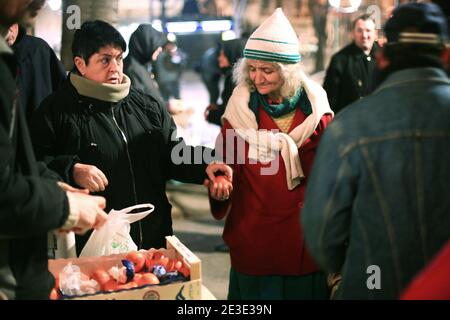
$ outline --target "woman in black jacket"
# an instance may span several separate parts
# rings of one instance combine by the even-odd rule
[[[232,68],[239,59],[243,57],[243,52],[247,38],[239,38],[222,42],[218,58],[218,64],[224,77],[224,87],[221,94],[222,103],[220,105],[210,104],[205,111],[205,116],[207,121],[221,126],[221,118],[225,111],[226,106],[235,86],[232,73]]]
[[[201,161],[194,162],[194,153],[204,155],[213,152],[202,147],[195,147],[186,146],[182,139],[176,138],[176,126],[165,108],[152,96],[144,94],[130,86],[130,79],[123,73],[122,55],[126,48],[125,42],[119,32],[104,21],[85,22],[80,29],[76,31],[72,47],[75,66],[63,87],[45,100],[39,109],[32,123],[33,142],[37,156],[47,162],[48,166],[59,173],[65,181],[104,196],[107,201],[107,210],[113,209],[117,210],[140,203],[152,203],[155,207],[155,211],[144,219],[131,225],[131,236],[139,248],[165,247],[165,235],[172,235],[171,207],[165,194],[165,184],[170,178],[184,182],[202,184],[207,177],[205,157],[201,157]],[[231,169],[223,165],[216,164],[208,166],[208,177],[214,181],[214,171],[223,170],[231,177]],[[87,239],[87,236],[77,238],[77,252],[81,251]],[[228,191],[215,193],[219,199],[228,197]]]
[[[158,55],[162,52],[162,48],[167,41],[166,37],[163,33],[156,30],[149,24],[141,24],[131,35],[129,43],[129,53],[124,62],[124,72],[131,80],[133,87],[144,92],[144,93],[156,98],[165,108],[166,104],[163,99],[159,88],[152,71],[152,62],[157,60]]]

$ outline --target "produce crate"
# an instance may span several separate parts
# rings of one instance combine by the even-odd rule
[[[180,260],[190,269],[190,280],[188,281],[157,285],[146,285],[141,287],[110,292],[102,292],[80,296],[62,297],[66,299],[91,300],[202,300],[201,260],[180,242],[178,238],[174,236],[166,236],[167,249],[151,249],[147,251],[160,251],[170,258],[175,258]],[[90,275],[99,268],[108,269],[116,265],[121,265],[121,260],[125,258],[126,253],[107,256],[97,257],[86,257],[78,258],[49,260],[49,270],[55,277],[59,277],[59,273],[69,262],[80,267],[81,271],[87,275]]]

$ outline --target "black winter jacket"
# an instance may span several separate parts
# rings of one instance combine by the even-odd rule
[[[163,106],[167,108],[166,104],[162,97],[157,83],[152,74],[148,69],[148,66],[151,62],[152,56],[157,49],[163,46],[166,41],[164,34],[156,30],[149,24],[141,24],[133,33],[130,38],[129,45],[129,53],[124,62],[124,72],[130,79],[134,88],[142,91],[146,94],[156,98]]]
[[[20,26],[20,31],[17,39],[13,46],[14,51],[18,61],[19,69],[18,81],[19,93],[18,100],[19,104],[23,109],[28,122],[31,118],[33,113],[44,99],[53,92],[59,88],[66,77],[66,73],[64,67],[48,44],[43,40],[39,38],[31,36],[25,34],[25,30]]]
[[[375,67],[375,54],[378,47],[377,43],[374,43],[371,53],[367,57],[362,50],[356,46],[354,42],[342,49],[332,57],[330,64],[327,70],[323,86],[327,94],[331,108],[336,113],[340,111],[349,104],[369,94],[373,88],[372,84]]]
[[[131,234],[135,242],[140,248],[165,247],[165,236],[172,235],[171,207],[166,196],[165,189],[166,180],[174,179],[184,182],[201,184],[205,178],[206,163],[174,165],[178,157],[186,159],[188,163],[193,163],[194,151],[199,155],[205,150],[201,147],[186,146],[183,140],[174,138],[176,127],[168,112],[153,98],[131,88],[129,95],[117,103],[109,103],[80,95],[68,80],[60,90],[43,101],[31,124],[34,147],[38,158],[44,160],[48,166],[60,174],[64,180],[72,184],[72,168],[75,162],[94,165],[104,172],[109,182],[105,191],[98,193],[106,198],[107,210],[114,209],[118,210],[135,204],[148,203],[155,205],[155,211],[144,219],[131,225]],[[77,252],[81,250],[88,237],[77,238]]]
[[[14,57],[0,48],[0,297],[5,296],[10,299],[47,299],[55,281],[48,271],[47,244],[47,232],[61,227],[67,219],[69,212],[66,195],[56,184],[56,175],[48,170],[42,163],[37,163],[34,156],[24,114],[14,103],[15,90],[15,81],[13,77],[16,73],[16,63]],[[0,47],[7,45],[4,41],[0,38]]]

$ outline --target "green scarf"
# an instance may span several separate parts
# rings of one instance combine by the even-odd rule
[[[259,94],[257,91],[252,92],[250,96],[250,108],[254,113],[258,115],[257,111],[259,105],[262,105],[264,109],[270,116],[274,118],[278,118],[285,115],[290,113],[299,107],[306,116],[308,116],[312,113],[312,109],[311,104],[309,100],[305,91],[301,87],[291,99],[284,99],[282,103],[278,104],[269,104],[267,101],[267,96]]]
[[[103,101],[116,103],[128,96],[130,90],[131,82],[129,78],[124,74],[123,79],[121,84],[114,84],[100,83],[83,77],[74,73],[70,73],[70,81],[80,95],[92,98]]]

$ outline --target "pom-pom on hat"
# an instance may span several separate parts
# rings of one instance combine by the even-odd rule
[[[247,42],[244,51],[244,57],[250,59],[291,64],[299,62],[301,59],[299,52],[299,42],[296,34],[293,28],[283,12],[281,8],[277,8],[274,13],[261,24],[250,37]]]

